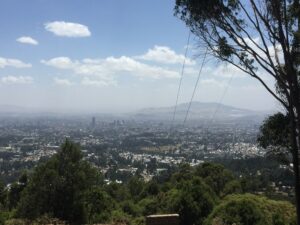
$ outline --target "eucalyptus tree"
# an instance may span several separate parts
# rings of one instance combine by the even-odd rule
[[[205,47],[209,55],[227,63],[232,65],[250,76],[258,80],[264,87],[284,108],[288,114],[289,120],[291,151],[293,159],[293,167],[295,178],[295,191],[297,206],[298,224],[300,225],[300,181],[299,166],[300,132],[300,85],[299,81],[300,69],[300,0],[176,0],[175,11],[175,15],[185,22],[192,32],[198,39],[200,45]],[[276,88],[266,80],[270,78],[274,79],[276,84]]]

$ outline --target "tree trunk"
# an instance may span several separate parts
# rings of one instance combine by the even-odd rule
[[[293,166],[295,181],[295,198],[296,204],[297,220],[297,224],[300,225],[300,184],[299,167],[299,154],[295,155],[297,156],[293,156]],[[296,149],[297,151],[298,153],[298,149]]]
[[[300,139],[299,132],[296,132],[300,130],[299,121],[298,123],[300,115],[299,116],[298,112],[296,116],[293,110],[292,106],[290,110],[289,108],[290,119],[291,125],[290,123],[291,129],[291,137],[292,151],[293,163],[293,167],[295,183],[294,187],[295,189],[295,200],[296,206],[297,220],[297,224],[300,225],[300,183],[299,164],[299,147]],[[298,121],[296,123],[296,118],[297,116],[298,117]]]
[[[290,93],[289,106],[290,106],[288,110],[290,115],[291,129],[291,137],[293,160],[293,165],[295,184],[294,186],[295,190],[295,196],[297,219],[297,225],[300,225],[300,167],[299,161],[300,159],[299,155],[300,149],[300,91],[299,82],[298,78],[299,72],[297,68],[298,64],[297,59],[299,55],[299,39],[296,35],[295,38],[292,52],[294,52],[290,65],[288,65],[289,72],[293,71],[293,73],[288,73],[293,76],[291,76],[289,81],[289,85],[291,88]],[[298,32],[300,32],[300,21],[299,6],[300,0],[294,0],[294,6],[298,12],[298,17],[296,17],[298,24]]]

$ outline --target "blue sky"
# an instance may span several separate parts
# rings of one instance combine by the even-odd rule
[[[0,24],[1,30],[0,43],[0,105],[15,105],[61,112],[69,111],[74,112],[86,111],[95,112],[124,112],[146,107],[153,107],[174,105],[188,34],[188,30],[180,19],[173,16],[174,0],[132,0],[128,1],[112,0],[32,0],[28,1],[12,0],[0,0]],[[232,67],[218,62],[210,62],[205,65],[196,95],[194,100],[218,102],[233,75],[232,81],[224,99],[224,103],[239,107],[266,110],[278,107],[275,102],[256,81],[237,71]],[[195,57],[200,49],[196,48],[197,38],[192,36],[180,95],[179,102],[185,102],[189,100],[202,59]]]

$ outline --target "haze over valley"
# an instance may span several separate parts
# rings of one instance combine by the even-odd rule
[[[290,225],[300,225],[300,78],[300,0],[127,0],[0,0],[0,225],[43,225],[47,224],[72,225]]]

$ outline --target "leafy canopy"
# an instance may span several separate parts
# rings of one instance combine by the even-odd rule
[[[96,170],[87,162],[83,160],[83,156],[78,146],[75,144],[67,140],[62,146],[60,151],[58,153],[45,163],[38,166],[31,177],[28,184],[23,193],[21,200],[17,209],[17,215],[24,218],[34,219],[45,214],[51,215],[53,217],[68,221],[75,224],[81,224],[87,221],[87,217],[85,202],[85,193],[96,184],[99,184],[99,176]]]

